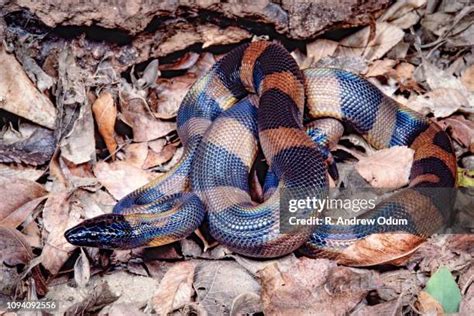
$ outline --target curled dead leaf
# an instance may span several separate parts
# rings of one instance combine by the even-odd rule
[[[104,140],[108,151],[114,158],[117,147],[117,143],[114,137],[115,132],[114,130],[117,113],[112,94],[108,92],[102,92],[92,105],[92,109],[98,128],[99,132]]]
[[[178,263],[171,267],[166,273],[161,281],[159,286],[152,299],[151,303],[156,313],[160,315],[166,315],[171,311],[185,303],[189,302],[194,292],[192,287],[192,283],[194,278],[195,264],[187,261]]]

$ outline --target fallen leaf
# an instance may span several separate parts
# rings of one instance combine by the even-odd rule
[[[25,73],[22,67],[18,62],[13,55],[6,53],[4,47],[0,48],[0,67],[2,70],[2,76],[0,76],[0,108],[36,123],[51,129],[55,129],[57,113],[54,106],[49,99],[36,88]]]
[[[460,302],[462,298],[460,290],[451,273],[446,267],[441,267],[431,276],[426,285],[425,291],[434,299],[441,305],[445,313],[454,313],[458,312]]]
[[[324,259],[316,259],[302,258],[285,272],[280,270],[277,263],[270,265],[258,272],[262,288],[261,293],[264,314],[275,315],[326,315],[344,315],[349,313],[367,294],[371,290],[382,286],[376,272],[337,266],[335,262]]]
[[[474,122],[470,120],[467,120],[464,116],[460,115],[456,115],[444,119],[439,121],[442,127],[451,127],[451,135],[453,139],[463,146],[467,148],[474,153]]]
[[[107,282],[103,282],[98,284],[89,292],[84,295],[79,296],[80,301],[72,305],[64,311],[62,311],[58,314],[69,315],[80,315],[91,314],[99,310],[105,306],[112,303],[118,299],[118,295],[111,291],[110,286]]]
[[[143,99],[135,98],[122,102],[123,109],[122,112],[126,123],[132,127],[134,141],[139,142],[148,141],[163,137],[170,133],[171,131],[176,130],[176,123],[174,122],[162,121],[153,117],[149,111],[145,107]]]
[[[359,55],[370,61],[378,59],[385,55],[390,49],[403,39],[404,33],[401,28],[385,22],[377,22],[375,26],[375,35],[371,41],[370,38],[370,27],[368,26],[357,32],[341,40],[337,49],[336,54],[349,56],[352,55]]]
[[[229,314],[234,300],[240,295],[247,293],[259,294],[260,286],[253,276],[241,267],[238,263],[231,261],[211,261],[197,265],[195,276],[195,280],[193,285],[197,295],[197,302],[206,309],[209,315],[222,315]],[[229,286],[229,280],[238,285],[239,286]]]
[[[92,113],[90,103],[89,105],[87,102],[80,107],[79,116],[75,121],[71,132],[62,139],[60,144],[61,148],[61,156],[76,165],[95,160],[95,147],[94,126]]]
[[[445,315],[443,311],[443,308],[438,301],[431,296],[431,295],[424,291],[421,291],[418,296],[417,306],[421,313],[422,313],[426,315],[435,315],[440,316]]]
[[[94,168],[94,173],[99,181],[112,195],[112,196],[118,200],[126,195],[151,181],[156,176],[151,173],[136,167],[124,161],[117,161],[110,163],[99,161]]]
[[[333,41],[325,39],[318,39],[306,45],[307,57],[311,59],[311,63],[314,64],[320,60],[325,57],[332,56],[336,50],[338,46],[338,42]]]
[[[171,311],[183,304],[189,302],[194,292],[192,286],[196,264],[188,261],[175,264],[168,270],[161,281],[159,286],[152,299],[151,303],[156,313],[160,315],[166,315]]]
[[[169,161],[172,159],[177,150],[176,146],[171,145],[173,144],[169,144],[165,146],[164,146],[162,150],[158,153],[153,150],[148,151],[148,154],[144,163],[143,168],[146,169],[152,168],[156,166],[160,166]]]
[[[92,109],[98,128],[99,132],[104,140],[108,151],[114,158],[117,147],[117,143],[114,137],[115,133],[114,127],[117,114],[116,108],[114,104],[113,96],[108,92],[102,92],[93,104]]]
[[[64,263],[69,257],[69,253],[77,247],[69,244],[64,237],[64,232],[69,228],[73,227],[81,222],[82,210],[69,199],[69,193],[65,192],[58,192],[60,193],[51,194],[45,204],[43,211],[44,228],[48,234],[45,241],[45,245],[41,254],[42,264],[52,275],[56,275]]]
[[[422,67],[425,78],[428,85],[433,91],[439,89],[446,89],[441,91],[440,94],[449,93],[453,100],[446,103],[445,106],[453,107],[452,102],[456,105],[460,104],[463,111],[474,112],[474,95],[468,91],[468,90],[461,82],[458,78],[438,68],[429,62],[424,60],[422,64]],[[441,100],[445,102],[447,100]]]
[[[145,141],[141,143],[133,143],[128,145],[124,148],[125,154],[125,161],[133,166],[146,169],[143,166],[147,158],[148,152],[148,145]]]
[[[461,78],[461,81],[464,85],[470,92],[474,92],[474,65],[472,65],[465,69],[464,71]]]
[[[230,311],[230,316],[245,315],[254,314],[262,312],[263,308],[261,302],[260,296],[252,292],[243,293],[238,296],[233,300]]]
[[[438,88],[425,94],[424,97],[429,99],[433,105],[430,109],[436,118],[443,118],[449,116],[460,109],[464,107],[469,107],[469,102],[467,98],[463,95],[461,91],[455,89],[443,88]]]
[[[375,60],[369,68],[367,73],[366,74],[367,77],[372,77],[381,76],[386,74],[395,66],[396,62],[395,60],[388,59],[385,59],[381,60]]]
[[[20,165],[9,164],[9,165],[4,164],[0,164],[0,177],[24,179],[24,180],[35,181],[39,179],[45,172],[44,170],[33,168],[35,167],[28,167]]]
[[[74,266],[74,277],[75,281],[79,288],[84,288],[87,284],[90,278],[90,266],[89,261],[85,253],[84,252],[83,248],[81,248],[81,253],[79,257],[78,257]]]
[[[411,254],[417,250],[426,239],[418,236],[406,233],[382,233],[378,234],[372,234],[365,238],[357,241],[353,244],[342,251],[332,256],[338,263],[353,266],[371,266],[383,264],[401,265],[406,263]]]
[[[0,262],[13,266],[20,264],[28,264],[31,259],[33,258],[33,254],[28,243],[25,239],[23,235],[15,229],[10,228],[6,227],[0,226]]]
[[[359,174],[374,187],[379,188],[391,188],[396,189],[408,184],[411,167],[413,160],[414,151],[406,146],[394,146],[394,147],[378,150],[371,155],[366,157],[361,157],[355,167]]]
[[[0,225],[11,228],[15,228],[22,224],[33,212],[41,202],[45,200],[48,196],[41,196],[25,203],[12,212],[7,216],[1,219],[0,220]]]
[[[47,192],[41,185],[35,182],[27,180],[10,178],[0,178],[0,195],[2,198],[2,203],[0,203],[0,222],[7,217],[16,210],[26,203],[36,198],[44,196]]]
[[[182,101],[192,85],[196,81],[197,77],[194,75],[187,74],[182,76],[176,77],[169,79],[159,79],[157,82],[158,95],[157,104],[157,109],[154,113],[155,117],[165,119],[169,119],[175,117]]]

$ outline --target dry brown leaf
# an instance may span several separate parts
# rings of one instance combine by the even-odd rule
[[[28,243],[20,232],[15,229],[10,228],[6,227],[0,226],[0,262],[3,263],[3,262],[11,266],[22,264],[28,264],[31,259],[33,258],[33,254]]]
[[[181,76],[170,79],[161,79],[161,78],[157,81],[158,89],[159,90],[157,104],[158,108],[154,114],[157,118],[168,119],[175,117],[177,113],[179,107],[184,97],[189,90],[192,85],[196,80],[197,77],[194,75],[188,74]]]
[[[153,297],[151,303],[156,313],[160,315],[164,315],[178,307],[184,303],[190,302],[194,291],[193,292],[192,283],[194,278],[195,264],[191,262],[186,261],[175,264],[168,270],[161,281],[157,291],[156,292]]]
[[[75,281],[79,288],[84,288],[87,284],[90,278],[90,273],[91,275],[89,260],[86,255],[82,247],[81,249],[81,255],[78,257],[74,266],[74,277]]]
[[[151,116],[151,114],[146,108],[144,104],[144,100],[137,98],[129,99],[122,103],[123,109],[123,116],[126,123],[132,127],[133,133],[134,141],[141,142],[153,140],[165,136],[175,129],[176,131],[176,123],[174,122],[162,121]]]
[[[407,106],[412,109],[420,113],[426,114],[431,113],[437,118],[443,118],[451,115],[460,109],[469,107],[469,100],[464,96],[460,90],[448,88],[437,88],[423,95],[416,96],[408,100]]]
[[[95,161],[95,141],[93,117],[91,107],[87,102],[81,106],[78,118],[77,118],[71,131],[67,136],[62,139],[61,144],[61,156],[71,162],[77,165],[90,161]]]
[[[421,291],[418,296],[417,306],[418,306],[419,311],[425,315],[434,315],[441,316],[445,315],[442,305],[428,293],[424,291]]]
[[[156,166],[159,166],[171,160],[176,152],[177,151],[177,147],[172,145],[173,144],[169,144],[165,146],[158,153],[153,150],[148,151],[148,155],[147,155],[145,163],[143,164],[143,168],[146,169],[152,168]]]
[[[397,146],[380,150],[367,157],[361,157],[355,167],[359,174],[374,187],[379,188],[391,188],[396,189],[408,184],[411,167],[413,160],[414,151],[406,146]]]
[[[340,41],[339,45],[336,52],[337,54],[350,56],[351,55],[357,55],[365,57],[368,60],[374,60],[379,59],[383,56],[393,47],[402,40],[404,33],[401,28],[385,22],[377,22],[375,26],[376,30],[374,38],[370,41],[370,27],[368,26],[359,31],[354,34],[347,37]]]
[[[155,175],[140,168],[138,168],[124,161],[116,161],[109,164],[101,161],[96,164],[94,168],[94,173],[99,181],[112,195],[116,200],[120,199],[129,193],[148,183],[155,178]]]
[[[440,121],[441,125],[446,127],[449,126],[452,128],[451,134],[454,139],[455,140],[462,145],[467,148],[472,152],[474,152],[474,122],[470,120],[467,120],[464,116],[460,115],[456,115],[442,120]]]
[[[44,174],[44,170],[33,168],[35,167],[26,167],[21,165],[5,164],[0,164],[0,177],[15,178],[27,180],[32,181],[36,181]]]
[[[306,45],[307,53],[307,57],[311,59],[311,63],[314,64],[320,60],[325,57],[332,56],[336,50],[338,46],[338,42],[333,41],[325,39],[318,39]]]
[[[265,314],[274,315],[344,315],[349,313],[366,295],[369,291],[381,285],[378,275],[374,272],[343,267],[338,267],[335,262],[323,259],[316,259],[302,258],[286,271],[282,271],[276,263],[266,267],[257,273],[261,281],[261,297]]]
[[[470,92],[474,92],[474,65],[472,65],[466,69],[465,70],[461,78],[461,81],[464,85]]]
[[[98,128],[99,132],[103,138],[106,145],[107,149],[113,158],[115,156],[115,152],[117,148],[117,143],[114,137],[115,133],[114,129],[117,112],[116,108],[114,104],[113,96],[108,92],[102,92],[92,105],[92,109]]]
[[[138,168],[143,168],[143,166],[147,157],[148,151],[148,144],[145,142],[141,143],[134,143],[130,144],[124,148],[125,154],[125,158],[126,162]]]
[[[47,193],[45,189],[39,184],[35,182],[27,180],[20,179],[16,179],[0,178],[0,195],[2,198],[2,203],[0,203],[0,221],[8,216],[13,212],[26,203],[36,198],[43,196]]]
[[[387,264],[400,265],[405,264],[410,255],[426,240],[418,236],[404,233],[392,233],[394,234],[385,233],[381,234],[372,234],[365,238],[358,241],[337,254],[337,262],[341,264],[353,266],[370,266],[382,264]]]
[[[67,229],[76,225],[81,221],[82,210],[69,200],[69,193],[65,192],[61,192],[59,193],[51,194],[45,204],[43,211],[44,229],[48,232],[42,254],[42,264],[51,274],[56,275],[63,264],[69,257],[69,253],[76,248],[76,246],[69,244],[64,237],[64,233]]]
[[[441,70],[424,59],[422,66],[427,83],[432,90],[434,91],[438,89],[447,89],[439,92],[440,95],[449,93],[452,100],[439,99],[440,102],[444,102],[444,106],[453,107],[460,105],[462,110],[470,112],[474,112],[474,94],[469,92],[467,88],[461,83],[461,80],[450,74],[446,71]],[[442,107],[441,103],[438,107]]]
[[[375,60],[369,68],[367,73],[366,74],[367,77],[373,77],[385,75],[387,73],[395,66],[396,62],[395,60],[388,59],[385,59],[381,60]]]
[[[30,245],[32,247],[36,248],[40,248],[42,247],[41,240],[41,232],[39,228],[37,223],[35,221],[31,221],[22,231],[22,234],[23,232],[25,238]]]
[[[194,282],[193,286],[196,291],[196,301],[207,311],[209,315],[228,315],[235,299],[240,295],[248,293],[258,294],[260,289],[260,285],[249,272],[237,263],[232,261],[212,261],[208,263],[200,263],[196,269]],[[234,287],[229,287],[229,279],[239,285]],[[260,313],[262,309],[255,311]]]
[[[29,215],[31,215],[38,205],[47,198],[47,196],[43,196],[29,201],[18,208],[7,216],[0,220],[0,225],[11,228],[15,228],[22,224]]]
[[[55,127],[57,114],[54,106],[46,96],[40,93],[25,73],[22,67],[12,54],[7,54],[2,46],[0,49],[0,69],[2,69],[2,74],[0,77],[0,108],[36,123],[51,129]]]
[[[401,83],[403,83],[409,80],[413,80],[413,75],[415,68],[415,66],[411,64],[406,62],[401,62],[403,63],[398,64],[395,69],[395,73],[398,79]]]

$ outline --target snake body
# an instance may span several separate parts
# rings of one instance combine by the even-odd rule
[[[398,230],[427,237],[450,218],[445,208],[446,196],[427,193],[425,189],[451,188],[455,186],[456,161],[450,138],[442,129],[419,114],[398,104],[366,80],[354,74],[338,69],[310,69],[302,72],[286,49],[278,44],[262,41],[238,46],[217,62],[211,70],[194,84],[182,102],[177,115],[178,133],[185,150],[183,158],[171,171],[119,200],[112,213],[86,220],[65,233],[66,240],[75,245],[117,249],[162,245],[186,238],[206,219],[211,235],[219,242],[237,253],[255,257],[277,257],[291,252],[303,246],[308,254],[315,254],[323,250],[338,252],[352,244],[373,234],[391,232],[390,228],[383,226],[306,226],[290,232],[281,232],[280,202],[283,192],[291,192],[296,196],[309,196],[323,198],[328,189],[327,165],[330,160],[330,144],[342,134],[341,122],[352,127],[377,149],[405,144],[414,150],[414,162],[411,169],[409,186],[393,195],[362,216],[369,219],[384,216],[408,219],[408,224]],[[249,174],[258,151],[258,141],[264,154],[270,170],[264,185],[265,202],[259,204],[251,199],[249,192]],[[305,127],[303,122],[304,115],[317,121]]]

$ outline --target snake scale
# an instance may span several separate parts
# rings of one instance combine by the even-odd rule
[[[264,41],[257,41],[239,46],[228,53],[215,64],[211,70],[194,84],[183,100],[177,115],[177,129],[184,148],[183,158],[172,170],[143,187],[129,194],[117,203],[112,213],[88,219],[65,232],[66,239],[74,245],[116,249],[127,249],[142,246],[159,246],[185,238],[206,220],[212,237],[234,252],[253,257],[279,257],[302,247],[309,256],[325,250],[337,253],[357,241],[388,230],[379,226],[309,226],[285,233],[280,230],[280,202],[282,190],[303,190],[305,195],[321,197],[328,188],[328,164],[332,166],[329,144],[342,135],[342,123],[358,132],[376,149],[406,144],[415,151],[408,187],[397,192],[362,217],[369,218],[387,216],[409,219],[402,231],[427,237],[449,219],[449,214],[443,209],[446,197],[441,194],[428,194],[425,189],[455,188],[456,179],[456,160],[450,138],[438,125],[389,98],[368,81],[352,73],[337,69],[321,68],[301,71],[287,50],[281,45]],[[264,185],[265,201],[258,203],[252,200],[249,193],[249,175],[258,151],[259,142],[270,170]],[[316,120],[308,125],[303,124],[304,117]]]

